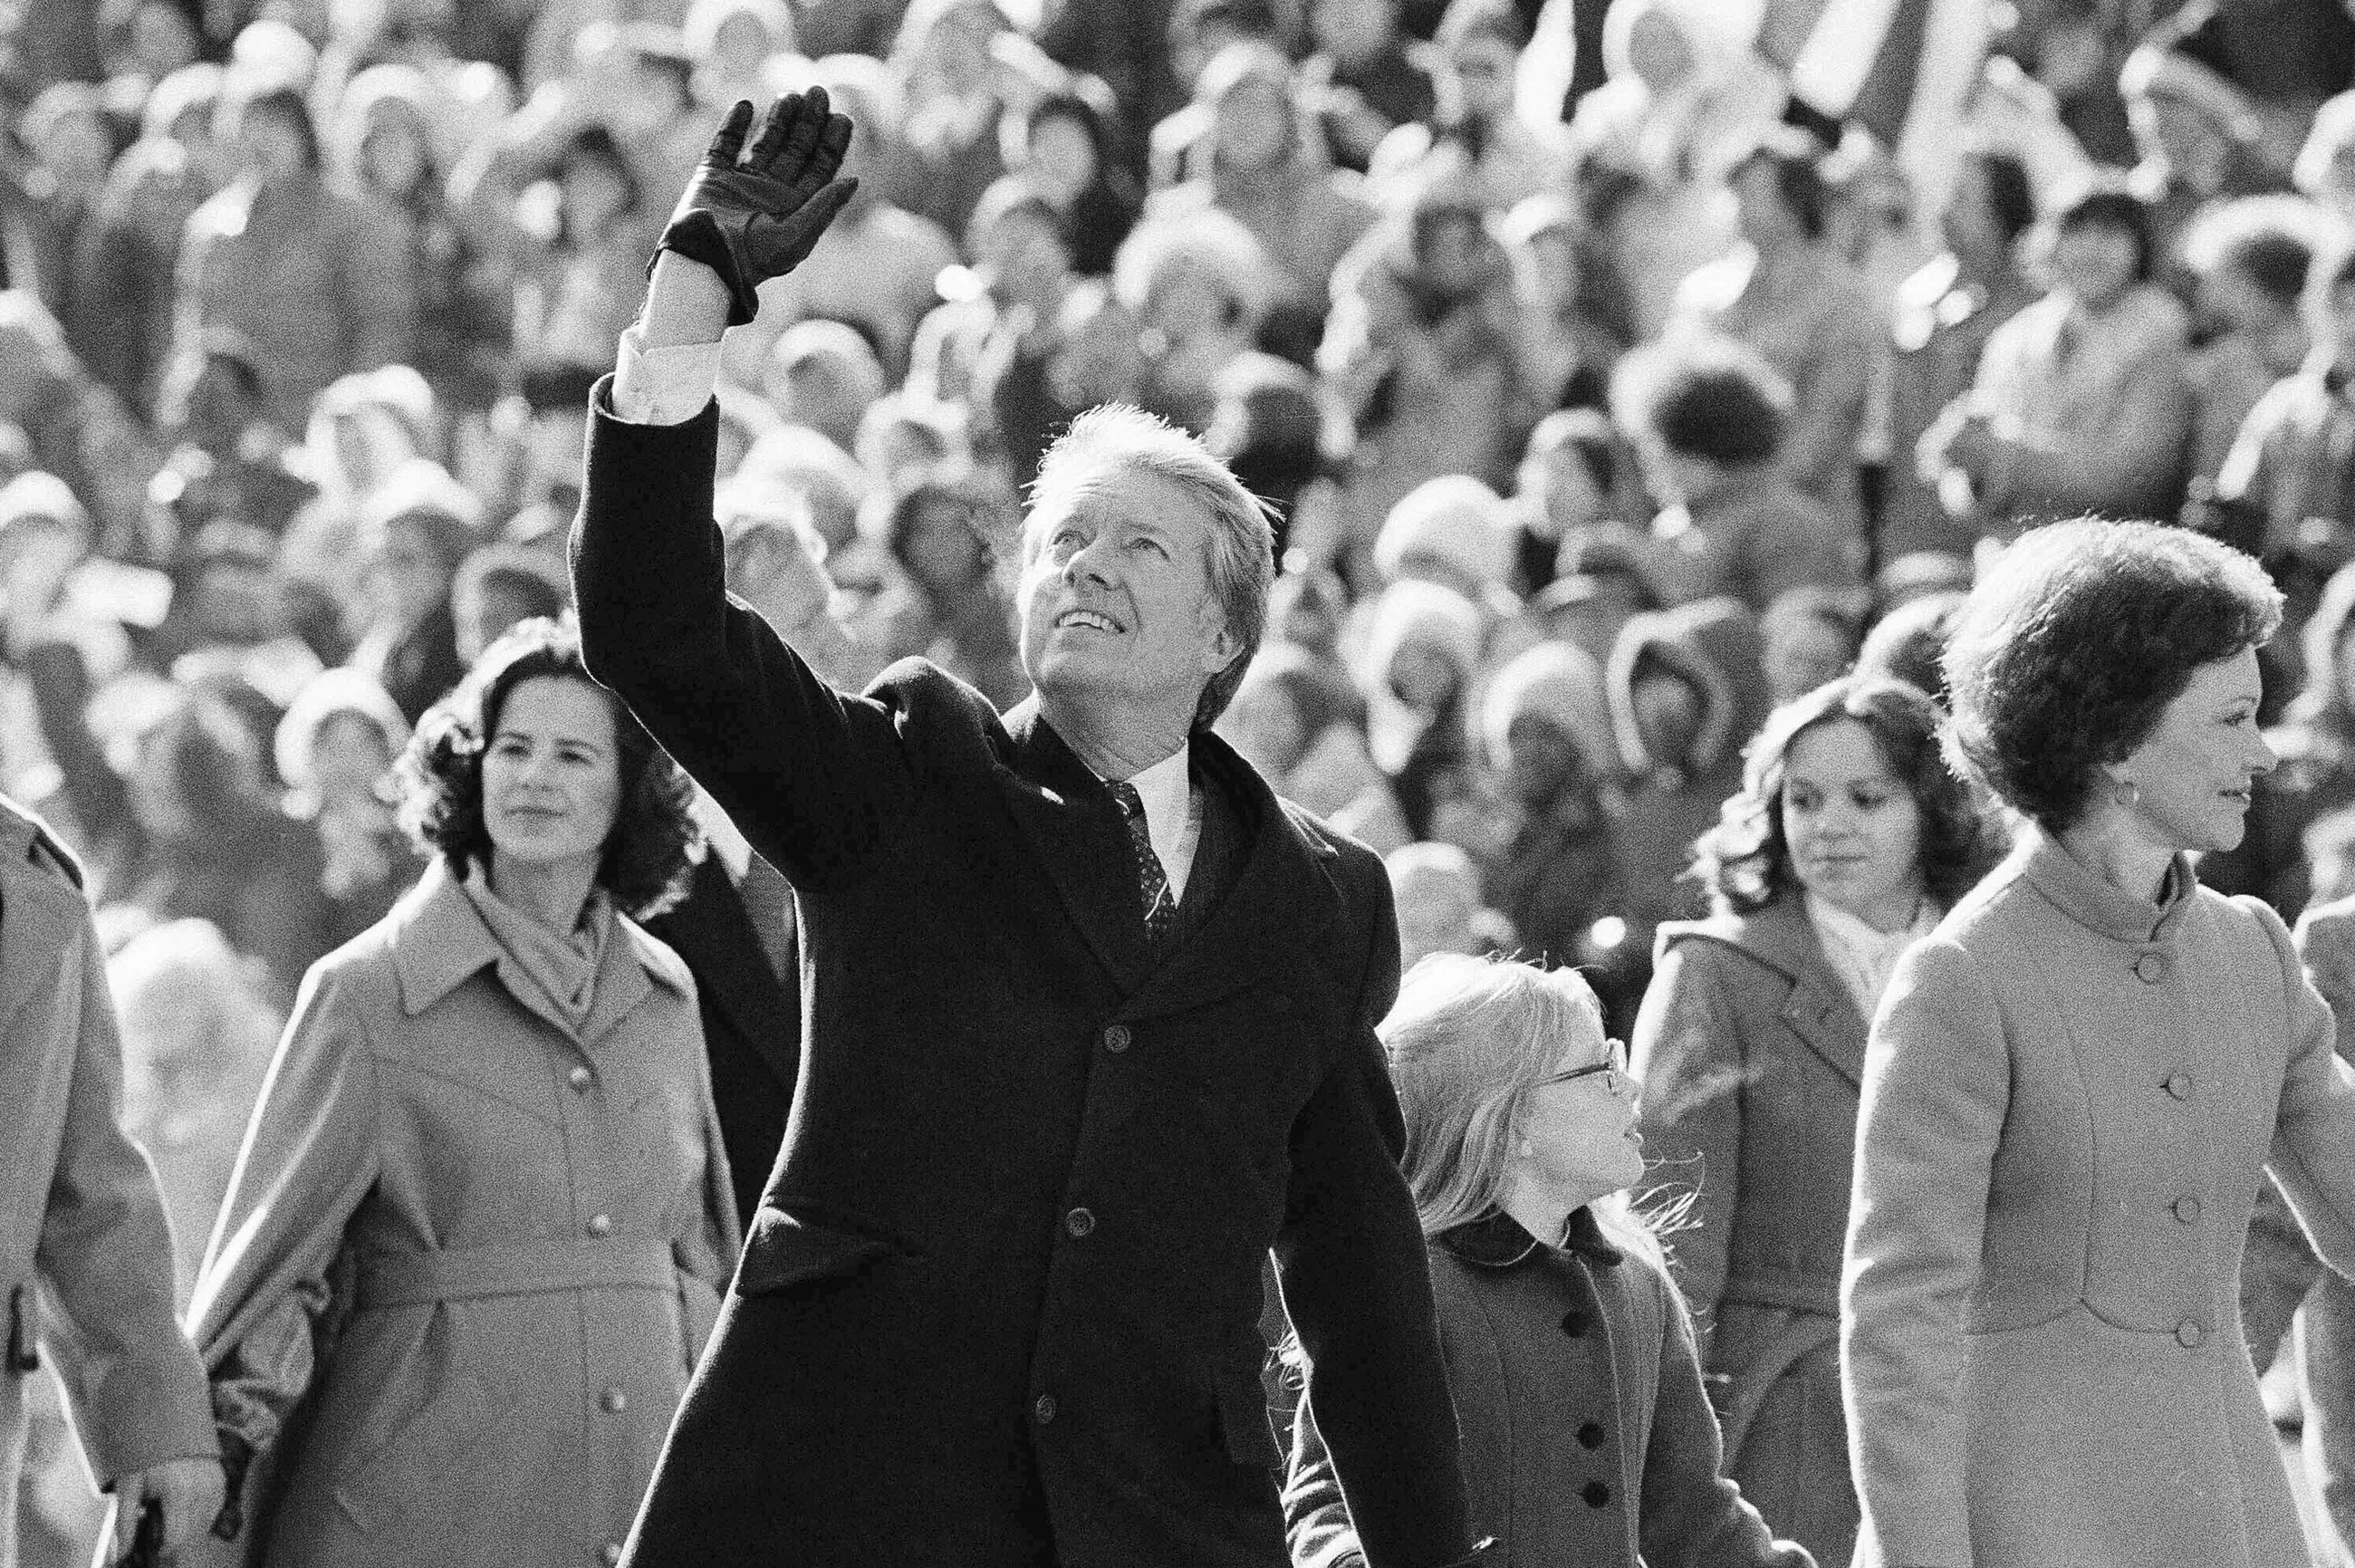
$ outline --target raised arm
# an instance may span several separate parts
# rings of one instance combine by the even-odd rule
[[[726,593],[723,546],[712,515],[718,421],[711,396],[723,330],[751,318],[759,282],[785,272],[805,257],[853,187],[837,177],[851,125],[817,90],[776,101],[748,144],[751,106],[740,102],[718,133],[666,229],[641,319],[623,336],[617,373],[594,399],[582,504],[571,546],[585,662],[744,830],[760,851],[797,884],[812,888],[847,874],[887,834],[911,794],[892,711],[881,701],[847,697],[830,688],[762,617]]]

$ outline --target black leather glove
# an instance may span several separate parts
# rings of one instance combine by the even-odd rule
[[[769,108],[749,146],[744,142],[755,112],[750,101],[738,101],[714,138],[661,236],[660,246],[709,266],[723,279],[730,297],[729,326],[749,323],[758,312],[757,287],[763,281],[784,274],[804,260],[858,185],[855,179],[836,179],[852,134],[851,121],[831,111],[825,89],[815,86],[805,93],[780,96]]]

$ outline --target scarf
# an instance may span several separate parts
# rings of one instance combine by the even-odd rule
[[[478,860],[471,865],[461,887],[496,942],[576,1032],[585,1025],[595,1000],[595,983],[613,923],[613,904],[602,889],[593,889],[575,931],[562,935],[534,916],[507,902],[491,889],[484,865]]]

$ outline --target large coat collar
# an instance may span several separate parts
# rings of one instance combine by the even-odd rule
[[[683,997],[692,995],[692,982],[681,959],[625,918],[616,918],[614,938],[607,943],[597,978],[595,999],[587,1022],[576,1030],[547,999],[476,912],[443,857],[435,856],[414,888],[399,901],[388,918],[391,956],[404,1013],[414,1018],[486,966],[494,966],[512,997],[566,1036],[585,1047],[593,1045],[644,1000],[657,982]]]
[[[1433,1238],[1441,1247],[1465,1262],[1484,1268],[1511,1268],[1544,1250],[1542,1244],[1509,1215],[1499,1209],[1483,1217],[1453,1227]],[[1561,1249],[1599,1266],[1614,1266],[1623,1261],[1624,1253],[1604,1238],[1591,1208],[1583,1205],[1571,1213]]]
[[[89,918],[89,903],[80,888],[81,868],[55,839],[39,818],[0,795],[0,1030],[33,996],[57,983],[58,955],[76,941]]]
[[[1104,786],[1041,715],[1035,694],[1004,718],[1008,744],[997,771],[1000,790],[1072,920],[1138,1016],[1205,1004],[1245,988],[1315,939],[1338,912],[1339,899],[1328,867],[1338,852],[1303,830],[1257,773],[1221,739],[1205,731],[1192,737],[1193,765],[1205,788],[1218,790],[1235,814],[1243,848],[1235,881],[1202,925],[1167,960],[1156,965],[1145,937],[1124,827]]]
[[[1859,1086],[1870,1025],[1829,965],[1799,896],[1787,893],[1748,913],[1724,913],[1703,922],[1674,923],[1661,927],[1657,952],[1662,958],[1677,941],[1699,937],[1728,946],[1779,976],[1790,987],[1777,1009],[1780,1019],[1810,1049],[1852,1085]]]

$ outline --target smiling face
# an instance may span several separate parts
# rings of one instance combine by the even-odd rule
[[[2244,649],[2237,655],[2198,667],[2183,691],[2164,710],[2155,730],[2129,756],[2106,770],[2115,784],[2132,784],[2134,804],[2125,808],[2143,837],[2171,851],[2231,850],[2242,841],[2254,777],[2272,771],[2275,756],[2258,729],[2256,714],[2263,686],[2255,650]]]
[[[493,848],[495,884],[502,861],[543,868],[584,860],[592,869],[619,813],[620,795],[618,742],[611,698],[584,681],[567,677],[538,676],[520,681],[509,692],[484,752],[482,770],[483,821]]]
[[[1777,804],[1795,875],[1806,890],[1881,931],[1901,930],[1914,918],[1923,891],[1920,868],[1921,818],[1919,805],[1904,784],[1892,773],[1870,731],[1859,720],[1838,719],[1816,725],[1795,737],[1785,752],[1784,779]]]
[[[1142,709],[1187,730],[1207,681],[1241,650],[1211,591],[1209,562],[1214,523],[1207,508],[1176,482],[1150,471],[1119,466],[1048,496],[1028,522],[1018,599],[1022,666],[1050,709],[1112,706]]]

